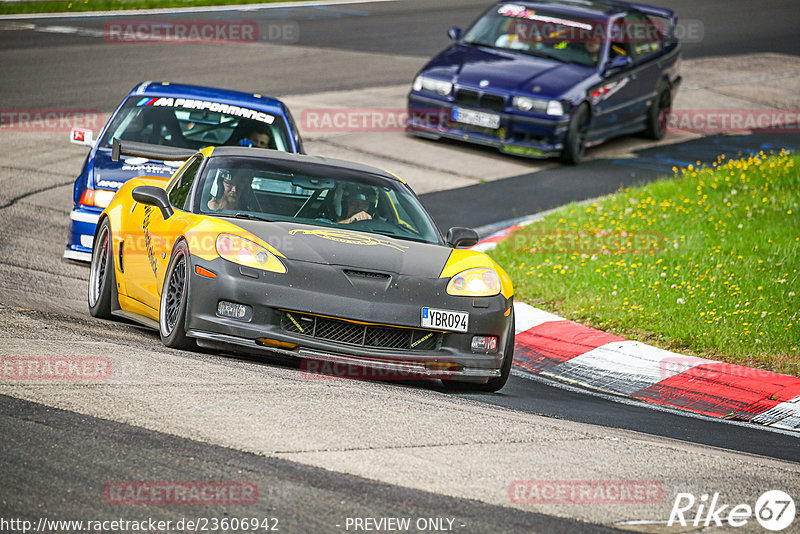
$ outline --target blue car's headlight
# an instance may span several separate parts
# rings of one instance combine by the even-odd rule
[[[451,93],[453,84],[452,83],[423,76],[417,76],[412,86],[414,91],[424,91],[434,93],[443,96],[449,95]]]
[[[554,116],[564,116],[564,107],[560,101],[529,97],[518,96],[513,98],[513,108],[523,111],[534,111],[543,113]]]

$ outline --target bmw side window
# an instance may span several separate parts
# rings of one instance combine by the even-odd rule
[[[662,25],[655,22],[642,13],[630,13],[625,20],[626,33],[630,47],[631,54],[634,61],[638,61],[660,50],[663,37],[663,32]]]
[[[197,174],[197,172],[202,162],[202,157],[195,157],[193,161],[189,163],[169,193],[169,199],[172,206],[182,210],[187,210],[188,196]]]
[[[626,56],[630,57],[629,48],[629,42],[630,38],[627,34],[627,21],[623,21],[621,18],[613,22],[611,30],[611,41],[609,51],[609,60],[612,60],[619,56]]]

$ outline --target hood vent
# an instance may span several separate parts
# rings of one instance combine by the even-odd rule
[[[390,275],[382,273],[367,271],[355,270],[349,269],[345,269],[344,272],[348,277],[362,279],[378,281],[387,281],[390,279]]]

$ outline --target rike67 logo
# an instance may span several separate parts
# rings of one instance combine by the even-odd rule
[[[709,494],[703,494],[698,500],[692,493],[677,493],[667,526],[678,524],[684,527],[691,525],[697,527],[722,526],[726,523],[733,527],[741,527],[747,525],[753,518],[766,530],[776,532],[783,531],[793,523],[796,512],[795,504],[791,496],[780,490],[771,490],[763,493],[756,501],[754,508],[746,503],[732,505],[721,502],[719,493],[715,493],[709,498]]]

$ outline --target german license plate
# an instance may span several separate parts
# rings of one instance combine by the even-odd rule
[[[435,309],[423,307],[421,311],[421,326],[427,328],[460,332],[467,332],[469,317],[469,313],[465,312]]]
[[[497,129],[500,125],[500,116],[495,114],[488,113],[454,107],[452,111],[452,121],[493,129]]]

